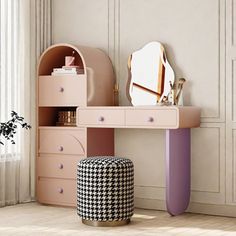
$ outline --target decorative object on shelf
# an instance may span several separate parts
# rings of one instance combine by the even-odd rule
[[[53,73],[52,71],[51,75],[71,75],[84,74],[84,69],[77,65],[75,65],[75,52],[73,49],[72,54],[72,56],[65,56],[65,65],[60,68],[53,68]]]
[[[58,126],[76,126],[76,111],[59,111],[58,114],[58,122],[55,124]]]
[[[183,78],[180,78],[178,81],[178,83],[176,89],[176,97],[175,99],[176,105],[182,105],[183,107],[183,84],[187,81]]]
[[[167,105],[165,106],[174,105],[183,106],[183,95],[182,97],[183,89],[183,84],[187,81],[183,78],[180,78],[178,81],[173,84],[170,81],[170,87],[168,95],[163,97],[162,101],[159,102],[160,105]]]
[[[65,59],[65,66],[69,67],[70,66],[74,66],[75,64],[75,59],[74,54],[75,56],[75,52],[73,49],[72,54],[72,56],[66,56]]]
[[[167,97],[169,93],[170,83],[174,84],[175,80],[174,72],[167,60],[166,54],[164,48],[162,44],[158,42],[150,42],[141,49],[131,54],[128,61],[128,65],[130,77],[128,82],[129,86],[129,93],[131,100],[132,105],[136,106],[141,105],[155,105],[161,102]]]
[[[84,71],[82,68],[81,70],[79,66],[74,66],[66,67],[68,66],[64,66],[61,68],[54,68],[52,73],[50,74],[53,75],[72,75],[83,74],[84,72]]]
[[[175,90],[176,86],[174,82],[173,85],[171,81],[170,82],[170,92],[168,96],[168,99],[171,105],[175,105]]]
[[[16,130],[19,124],[21,127],[22,128],[27,130],[31,128],[31,127],[28,123],[24,122],[24,118],[20,116],[14,111],[11,112],[11,117],[12,117],[9,121],[1,123],[0,124],[0,136],[2,136],[6,139],[11,141],[12,144],[15,144],[14,137],[15,133],[16,135]],[[4,145],[5,144],[1,141],[0,140],[0,144]]]

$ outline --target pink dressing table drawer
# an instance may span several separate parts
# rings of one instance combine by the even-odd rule
[[[113,109],[109,110],[109,108],[107,109],[90,109],[86,110],[80,109],[77,110],[78,123],[81,125],[91,125],[92,128],[93,124],[95,127],[100,126],[104,127],[113,125],[114,126],[123,126],[125,123],[125,114],[124,110],[115,110]]]
[[[83,129],[75,129],[77,130],[69,129],[45,129],[43,128],[39,130],[39,153],[63,154],[76,155],[85,155],[85,133]]]
[[[77,168],[77,164],[83,157],[77,158],[79,157],[73,156],[41,156],[37,158],[37,172],[38,176],[43,177],[64,178],[72,179],[76,179],[77,174],[76,172]]]
[[[138,109],[134,110],[126,110],[126,125],[130,127],[134,126],[135,127],[141,127],[160,128],[164,128],[168,127],[169,128],[174,127],[178,128],[178,111],[174,109],[170,109],[160,110],[156,109],[156,110],[141,109]]]
[[[57,179],[43,178],[39,177],[37,191],[37,200],[42,203],[49,203],[57,205],[61,205],[76,206],[76,180]]]
[[[70,75],[68,76],[40,76],[39,79],[38,89],[39,93],[38,104],[40,106],[82,106],[86,105],[86,82],[84,75]]]

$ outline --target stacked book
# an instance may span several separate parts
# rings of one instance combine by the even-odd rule
[[[53,75],[72,75],[83,74],[84,72],[85,71],[78,66],[64,66],[61,68],[54,68],[52,73],[50,74]]]

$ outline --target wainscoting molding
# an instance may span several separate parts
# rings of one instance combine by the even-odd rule
[[[231,38],[232,46],[235,46],[236,42],[236,22],[235,24],[236,18],[236,2],[235,0],[231,0],[231,16],[232,28],[231,26],[232,31]]]
[[[236,17],[236,0],[231,0],[226,2],[226,10],[227,14],[226,21],[226,66],[226,101],[226,203],[236,205],[236,94],[236,44],[235,46],[236,27],[235,23]]]

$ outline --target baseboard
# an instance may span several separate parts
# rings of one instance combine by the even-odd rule
[[[199,203],[195,203],[191,202],[186,212],[203,214],[221,216],[236,217],[236,206],[232,205],[223,205],[209,204]],[[153,210],[162,210],[166,211],[166,204],[164,200],[151,199],[135,198],[135,207],[138,208]]]
[[[166,211],[166,208],[165,201],[154,199],[135,198],[134,201],[135,208],[149,209],[152,210],[161,210]]]
[[[196,213],[198,213],[210,215],[225,216],[232,217],[236,217],[236,206],[232,205],[218,205],[212,204],[194,203],[190,203],[189,208],[188,206],[187,212]]]

